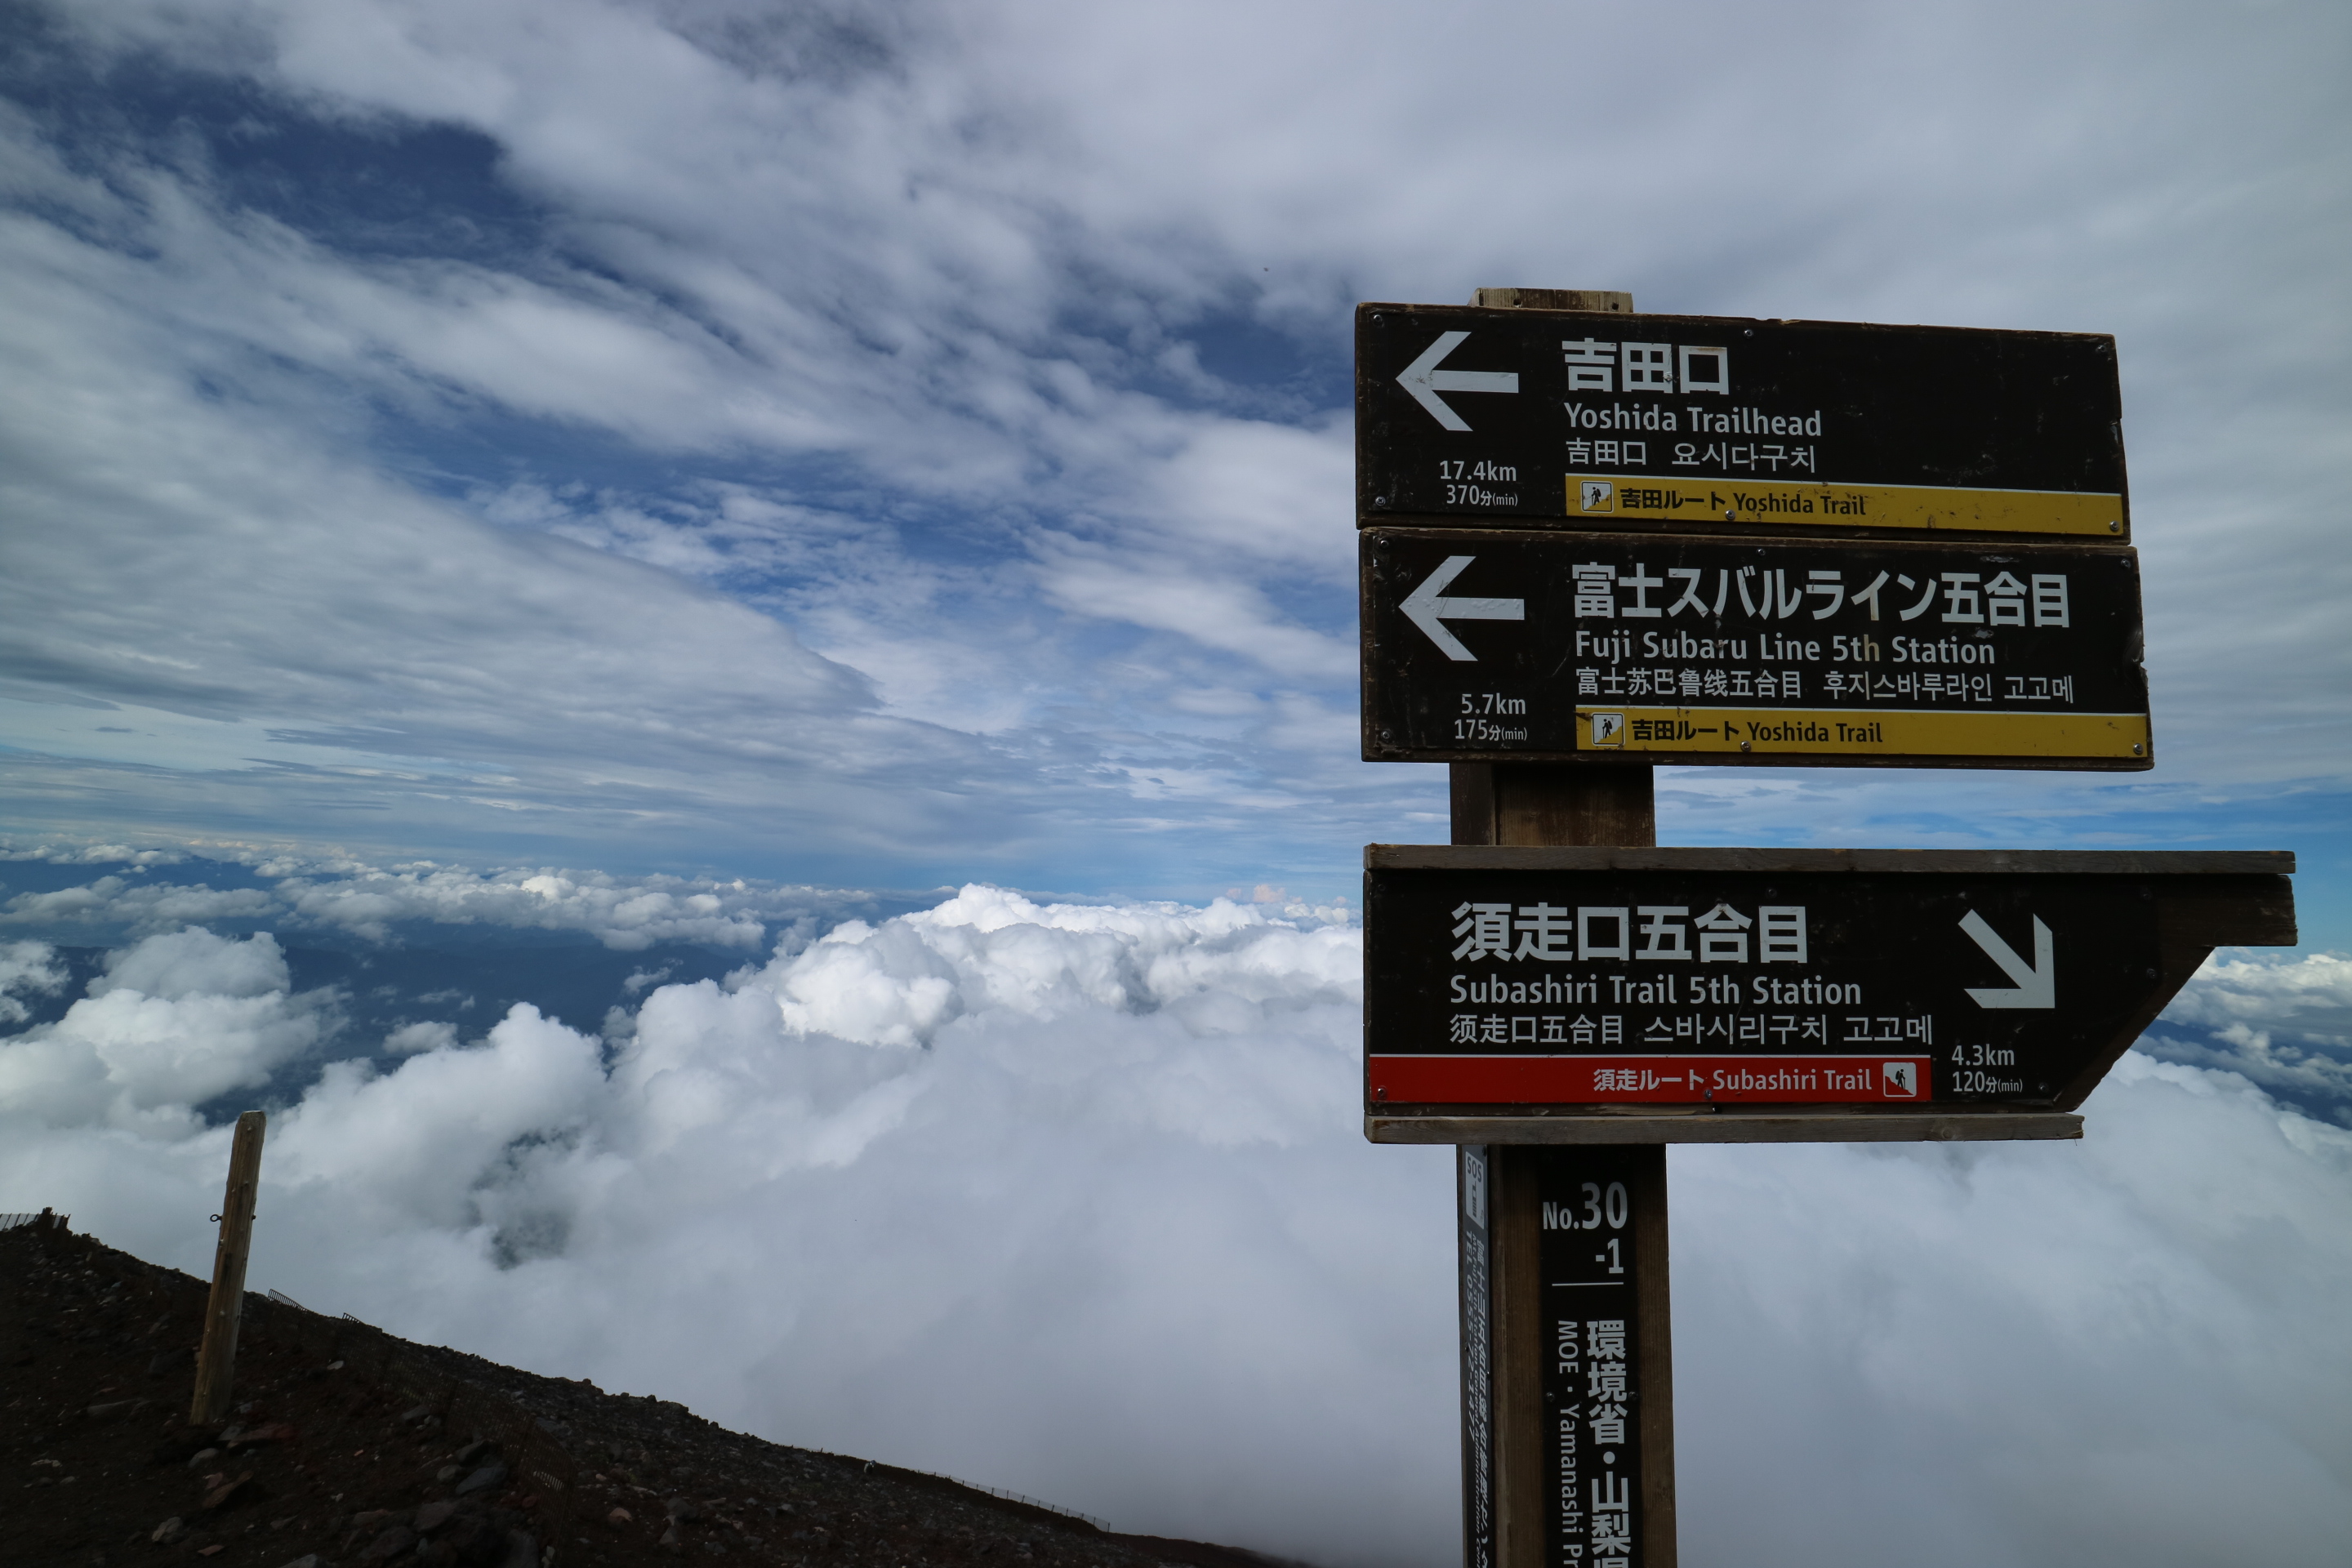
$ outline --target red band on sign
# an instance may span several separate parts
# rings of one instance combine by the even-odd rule
[[[1635,1102],[1921,1102],[1932,1098],[1928,1061],[1925,1057],[1673,1056],[1557,1057],[1384,1056],[1369,1058],[1368,1086],[1372,1100],[1411,1104],[1538,1104]]]

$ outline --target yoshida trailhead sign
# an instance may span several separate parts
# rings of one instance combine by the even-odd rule
[[[1649,763],[2144,770],[2154,762],[2113,340],[2096,335],[1635,314],[1624,294],[1481,289],[1478,308],[1363,304],[1356,316],[1363,756],[1450,763],[1455,843],[1366,849],[1364,1111],[1373,1142],[1456,1143],[1465,1568],[1673,1568],[1675,1554],[1666,1142],[2081,1137],[2083,1100],[2216,946],[2294,942],[2291,854],[1655,848]]]
[[[1811,531],[1954,530],[2072,538],[2129,538],[2116,347],[2109,336],[1847,323],[1366,304],[1357,311],[1359,513],[1367,523],[1416,515],[1469,526],[1505,519],[1614,527],[1732,524]]]

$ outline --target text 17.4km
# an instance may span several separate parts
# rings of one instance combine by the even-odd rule
[[[1519,498],[1517,490],[1498,491],[1484,488],[1491,484],[1517,485],[1518,478],[1517,467],[1482,459],[1473,462],[1463,460],[1441,460],[1438,465],[1440,480],[1444,481],[1445,504],[1498,507],[1517,507]]]

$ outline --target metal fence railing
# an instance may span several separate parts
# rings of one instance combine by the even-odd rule
[[[62,1226],[68,1216],[55,1215],[52,1211],[46,1209],[37,1213],[18,1213],[0,1214],[0,1233],[30,1225],[42,1224]]]
[[[1109,1521],[1093,1515],[1011,1490],[980,1484],[936,1472],[917,1471],[921,1474],[964,1488],[1088,1523],[1106,1533],[1112,1532]]]

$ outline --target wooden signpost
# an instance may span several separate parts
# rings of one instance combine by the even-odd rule
[[[2112,339],[2098,336],[1638,315],[1622,292],[1486,289],[1469,309],[1370,303],[1358,308],[1358,471],[1365,759],[1449,763],[1454,844],[1366,850],[1366,1132],[1371,1141],[1457,1145],[1465,1568],[1672,1568],[1676,1561],[1665,1143],[2080,1137],[2082,1100],[2217,945],[2293,943],[2292,855],[1655,848],[1651,763],[2147,769],[2153,762]]]
[[[205,1426],[219,1420],[229,1409],[258,1185],[258,1174],[267,1124],[266,1111],[242,1112],[236,1124],[219,1225],[215,1268],[206,1310],[189,1418],[191,1426]]]

